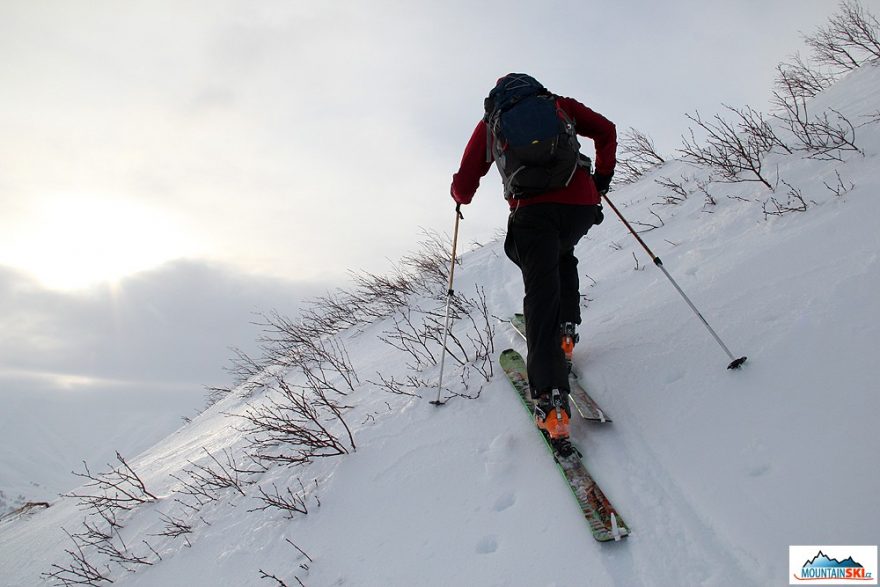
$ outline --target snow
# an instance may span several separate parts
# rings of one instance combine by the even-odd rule
[[[274,466],[248,478],[243,494],[229,488],[196,511],[183,505],[180,480],[195,463],[211,465],[206,450],[222,461],[227,453],[243,468],[249,439],[239,415],[274,395],[272,384],[249,395],[239,389],[154,446],[126,459],[158,498],[122,515],[124,543],[154,564],[110,571],[115,584],[131,587],[163,585],[271,585],[280,583],[314,585],[764,585],[786,583],[789,544],[876,544],[880,526],[876,423],[880,405],[874,366],[880,327],[878,236],[880,123],[859,126],[857,140],[865,154],[847,153],[842,161],[817,161],[797,155],[769,154],[764,165],[804,192],[808,210],[766,217],[761,204],[770,194],[760,183],[710,184],[715,206],[696,193],[678,205],[658,205],[665,191],[652,180],[684,177],[692,189],[708,172],[675,160],[611,195],[631,221],[664,223],[642,236],[736,356],[750,357],[741,371],[726,370],[729,359],[611,212],[577,247],[586,305],[575,361],[593,397],[615,420],[608,426],[573,422],[573,435],[592,473],[634,532],[620,543],[595,543],[532,424],[497,368],[489,383],[447,361],[449,388],[478,398],[453,397],[442,408],[429,405],[437,390],[425,387],[418,398],[388,393],[372,383],[379,373],[401,380],[412,373],[430,383],[438,380],[437,366],[409,369],[412,357],[379,340],[394,326],[390,317],[339,333],[359,380],[341,403],[354,406],[343,414],[354,435],[356,451],[299,467]],[[68,532],[80,532],[85,514],[76,498],[64,497],[36,514],[0,519],[0,586],[51,585],[40,574],[70,564]],[[462,255],[455,291],[473,297],[475,284],[485,289],[490,314],[501,319],[519,310],[522,292],[518,272],[497,241]],[[834,107],[855,121],[876,114],[880,67],[865,66],[815,99],[815,108]],[[298,491],[309,513],[289,516],[277,509],[259,510],[258,490],[274,486]],[[494,356],[506,347],[525,347],[509,326],[495,318]],[[194,530],[187,538],[162,536],[162,514],[189,522]],[[836,196],[823,183],[835,183],[837,171],[853,189]],[[458,319],[453,330],[465,339],[470,323]],[[412,299],[412,304],[443,309],[438,300]],[[302,375],[291,369],[285,379],[301,383]]]
[[[114,459],[114,452],[118,450],[125,455],[136,455],[180,427],[184,416],[191,416],[204,406],[204,392],[183,386],[138,388],[132,385],[107,386],[87,379],[63,390],[22,389],[15,385],[0,390],[0,464],[0,517],[30,501],[50,501],[77,485],[77,479],[70,474],[72,470],[80,469],[83,459],[93,466],[100,466]]]

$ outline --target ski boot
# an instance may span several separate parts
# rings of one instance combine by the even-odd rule
[[[553,448],[563,456],[567,456],[573,452],[573,448],[569,441],[569,425],[571,414],[567,391],[555,389],[548,393],[541,394],[535,404],[535,416],[536,424],[548,437]]]
[[[561,346],[563,350],[568,371],[570,373],[572,369],[573,354],[574,346],[579,340],[579,336],[576,332],[576,325],[572,322],[565,322],[560,325],[561,341]]]

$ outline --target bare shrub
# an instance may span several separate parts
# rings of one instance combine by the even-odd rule
[[[689,137],[683,137],[683,147],[679,151],[687,161],[708,167],[718,173],[721,181],[734,183],[738,182],[757,181],[772,190],[772,186],[763,173],[762,156],[774,146],[775,140],[771,138],[772,130],[749,106],[740,110],[724,105],[737,118],[737,122],[726,120],[716,113],[710,121],[705,119],[698,113],[685,115],[706,134],[705,142],[701,143],[697,138],[693,128],[689,129]]]
[[[117,451],[116,456],[121,465],[115,468],[108,464],[111,472],[96,475],[91,473],[87,463],[83,461],[85,471],[81,473],[73,472],[77,476],[89,480],[81,489],[64,495],[68,497],[78,498],[82,507],[87,509],[94,508],[99,511],[116,508],[129,510],[141,504],[159,499],[147,490],[144,483]]]
[[[189,523],[181,519],[172,517],[166,514],[160,513],[160,517],[165,525],[163,531],[155,535],[173,538],[183,537],[188,548],[192,546],[188,536],[193,533],[193,526]]]
[[[124,540],[119,529],[113,529],[111,537],[96,544],[95,548],[98,553],[107,557],[109,561],[118,565],[129,572],[133,572],[134,565],[152,566],[154,563],[149,559],[149,555],[138,554],[128,548]],[[151,547],[149,549],[154,552]]]
[[[357,378],[346,349],[337,337],[328,335],[316,336],[312,330],[302,324],[273,311],[262,315],[262,335],[258,338],[264,353],[263,362],[268,365],[288,367],[298,367],[308,379],[323,388],[344,395],[349,391],[353,391]],[[334,381],[341,380],[342,386]]]
[[[644,173],[653,168],[664,163],[665,159],[660,155],[651,138],[637,129],[631,127],[620,134],[615,181],[622,184],[632,183],[638,180]]]
[[[425,230],[416,251],[406,255],[401,259],[401,266],[407,271],[415,285],[414,289],[425,295],[435,295],[439,292],[445,291],[448,283],[452,252],[452,244],[450,238],[437,232]],[[455,262],[460,263],[459,258]]]
[[[784,107],[784,102],[788,100],[801,100],[811,98],[823,90],[831,86],[834,81],[834,76],[824,72],[803,60],[798,52],[789,61],[778,64],[776,68],[776,76],[774,82],[774,95],[773,102],[780,106]]]
[[[111,469],[109,473],[93,474],[83,461],[85,472],[73,474],[88,480],[83,487],[64,496],[79,499],[79,506],[89,511],[79,533],[65,532],[74,544],[74,549],[65,549],[69,559],[66,565],[53,564],[50,570],[42,574],[44,578],[57,581],[56,585],[98,585],[111,582],[112,564],[130,572],[137,566],[154,564],[149,555],[138,554],[128,547],[122,535],[123,526],[120,516],[143,504],[159,499],[145,488],[145,483],[117,451],[116,456],[120,465],[116,467],[108,465]],[[143,541],[152,554],[160,558],[155,551],[147,542]]]
[[[412,370],[418,371],[427,366],[436,365],[443,350],[445,323],[445,309],[438,307],[426,309],[414,304],[403,309],[392,318],[393,325],[379,337],[385,343],[407,354],[413,361],[407,366]],[[491,367],[482,365],[487,361],[491,363],[491,355],[494,350],[494,325],[490,319],[484,288],[476,287],[476,298],[459,293],[453,294],[449,300],[450,323],[466,320],[471,324],[463,336],[451,329],[446,338],[446,354],[460,366],[470,362],[478,362],[487,373],[491,373]]]
[[[438,359],[431,347],[438,342],[438,330],[433,327],[428,327],[424,318],[425,312],[408,306],[392,317],[393,326],[379,337],[381,341],[409,355],[413,362],[408,365],[410,369],[417,369],[425,364],[436,364]]]
[[[682,203],[688,198],[689,192],[684,185],[690,180],[683,176],[678,181],[665,176],[655,180],[655,183],[665,189],[661,202],[662,204],[673,205]]]
[[[73,549],[65,549],[65,553],[70,557],[67,565],[51,564],[51,571],[41,573],[41,576],[48,580],[56,580],[55,585],[61,585],[67,587],[78,585],[84,585],[97,586],[105,583],[109,584],[113,582],[111,578],[111,570],[108,564],[96,564],[90,559],[82,545],[70,533],[64,530],[74,545]]]
[[[855,0],[847,0],[839,3],[838,12],[831,17],[826,25],[818,28],[815,32],[804,37],[805,42],[810,47],[815,62],[830,69],[838,74],[853,70],[870,61],[880,58],[880,21]]]
[[[792,154],[792,149],[778,136],[773,127],[762,113],[749,106],[737,109],[725,105],[729,112],[733,113],[738,120],[737,125],[740,131],[747,137],[749,141],[754,143],[756,150],[762,153],[767,153],[774,150],[783,152],[787,154]]]
[[[776,104],[781,107],[780,114],[772,115],[788,129],[796,140],[793,149],[806,154],[808,158],[820,160],[842,160],[843,152],[855,152],[864,154],[856,144],[855,127],[840,111],[830,109],[818,115],[811,115],[808,110],[807,100],[801,97],[777,95]]]
[[[44,509],[49,508],[50,504],[47,502],[36,502],[30,501],[17,508],[0,516],[0,521],[3,521],[15,518],[20,518],[32,515],[38,511]]]
[[[289,385],[283,378],[278,378],[276,393],[264,399],[262,403],[250,407],[240,417],[248,423],[244,431],[252,435],[249,449],[253,458],[263,463],[280,463],[290,465],[306,464],[316,459],[345,455],[356,448],[351,431],[341,413],[351,407],[338,404],[327,396],[324,389]],[[338,422],[346,431],[343,439],[330,428],[333,422]]]
[[[662,218],[652,210],[649,210],[649,213],[656,218],[656,222],[651,222],[635,220],[629,221],[633,225],[641,228],[641,230],[636,230],[637,233],[649,232],[649,231],[661,228],[665,224]]]
[[[273,483],[271,492],[263,487],[258,487],[260,495],[258,499],[262,502],[262,506],[247,510],[250,512],[266,510],[270,508],[275,508],[286,512],[288,518],[292,519],[296,513],[307,515],[309,512],[306,500],[306,490],[301,480],[297,479],[301,489],[295,492],[288,487],[285,488],[283,492],[278,489],[277,485]]]
[[[697,190],[704,195],[704,202],[703,211],[710,212],[709,208],[717,205],[717,198],[710,192],[709,188],[714,178],[710,177],[703,179],[697,179],[696,182]]]
[[[840,197],[855,188],[855,184],[850,181],[845,183],[838,170],[835,170],[835,174],[837,180],[836,184],[832,185],[827,182],[823,181],[823,183],[828,190],[836,197]]]
[[[472,301],[467,317],[471,325],[466,334],[473,350],[470,365],[488,383],[494,375],[494,362],[493,357],[495,349],[494,344],[495,326],[488,308],[486,293],[484,287],[476,286],[476,297]]]
[[[207,464],[199,464],[187,460],[190,466],[183,469],[182,475],[170,475],[182,485],[175,491],[194,501],[194,503],[185,502],[180,499],[176,501],[189,508],[195,510],[213,501],[218,501],[220,496],[231,489],[243,496],[246,483],[240,478],[241,471],[236,467],[230,451],[224,450],[226,464],[222,463],[204,447],[202,449],[211,461]]]
[[[393,394],[421,398],[422,396],[417,392],[424,389],[429,389],[430,383],[413,375],[407,375],[403,381],[399,381],[393,376],[387,377],[380,373],[376,373],[379,379],[378,383],[369,379],[367,382],[382,390]]]
[[[119,513],[129,511],[125,508],[117,506],[108,507],[101,503],[92,503],[90,514],[83,520],[81,532],[75,533],[64,531],[74,545],[74,549],[64,549],[69,559],[66,565],[52,564],[50,570],[41,574],[44,578],[57,581],[56,585],[99,585],[103,583],[114,583],[111,578],[114,565],[128,572],[134,572],[138,566],[152,566],[155,562],[149,558],[152,553],[157,561],[162,559],[147,541],[142,541],[151,554],[138,554],[127,545],[122,535],[123,525],[118,517]]]
[[[810,98],[832,83],[832,78],[824,75],[800,61],[798,55],[798,61],[794,64],[782,64],[778,66],[772,102],[778,111],[772,115],[795,138],[790,150],[805,153],[807,157],[822,160],[841,160],[843,152],[849,151],[862,152],[855,144],[855,126],[839,111],[830,109],[817,115],[811,113],[808,106]]]
[[[399,308],[407,304],[408,297],[416,291],[413,280],[403,273],[397,272],[386,275],[380,275],[362,271],[352,275],[355,286],[352,295],[357,301],[357,308],[363,316],[362,321],[370,321],[383,318],[389,315]]]
[[[763,211],[766,219],[770,216],[780,216],[792,212],[805,212],[808,208],[807,203],[800,188],[796,187],[784,180],[781,180],[784,185],[789,188],[786,194],[786,200],[783,202],[775,196],[771,196],[763,203]]]

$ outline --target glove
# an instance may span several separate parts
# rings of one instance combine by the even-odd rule
[[[598,192],[602,195],[604,195],[608,192],[613,175],[613,172],[606,174],[608,175],[596,173],[591,176]]]
[[[473,199],[473,195],[468,196],[462,195],[457,193],[453,184],[450,189],[450,193],[454,201],[458,204],[462,205],[466,205],[470,203]]]
[[[602,223],[604,221],[604,217],[603,208],[601,204],[598,204],[597,207],[596,216],[594,221],[594,225],[598,225]]]

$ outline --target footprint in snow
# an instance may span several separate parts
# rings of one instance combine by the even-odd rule
[[[506,510],[513,506],[516,502],[516,495],[512,493],[507,494],[503,495],[496,500],[494,506],[494,510],[497,512],[501,512]]]
[[[665,377],[665,384],[669,385],[673,384],[679,381],[685,377],[686,373],[684,370],[679,369],[668,372]]]
[[[498,546],[498,542],[497,537],[490,535],[482,538],[478,543],[475,551],[479,554],[492,554],[497,550]]]
[[[771,467],[769,463],[760,463],[751,465],[747,470],[748,475],[752,477],[759,477],[764,475],[770,471]]]

